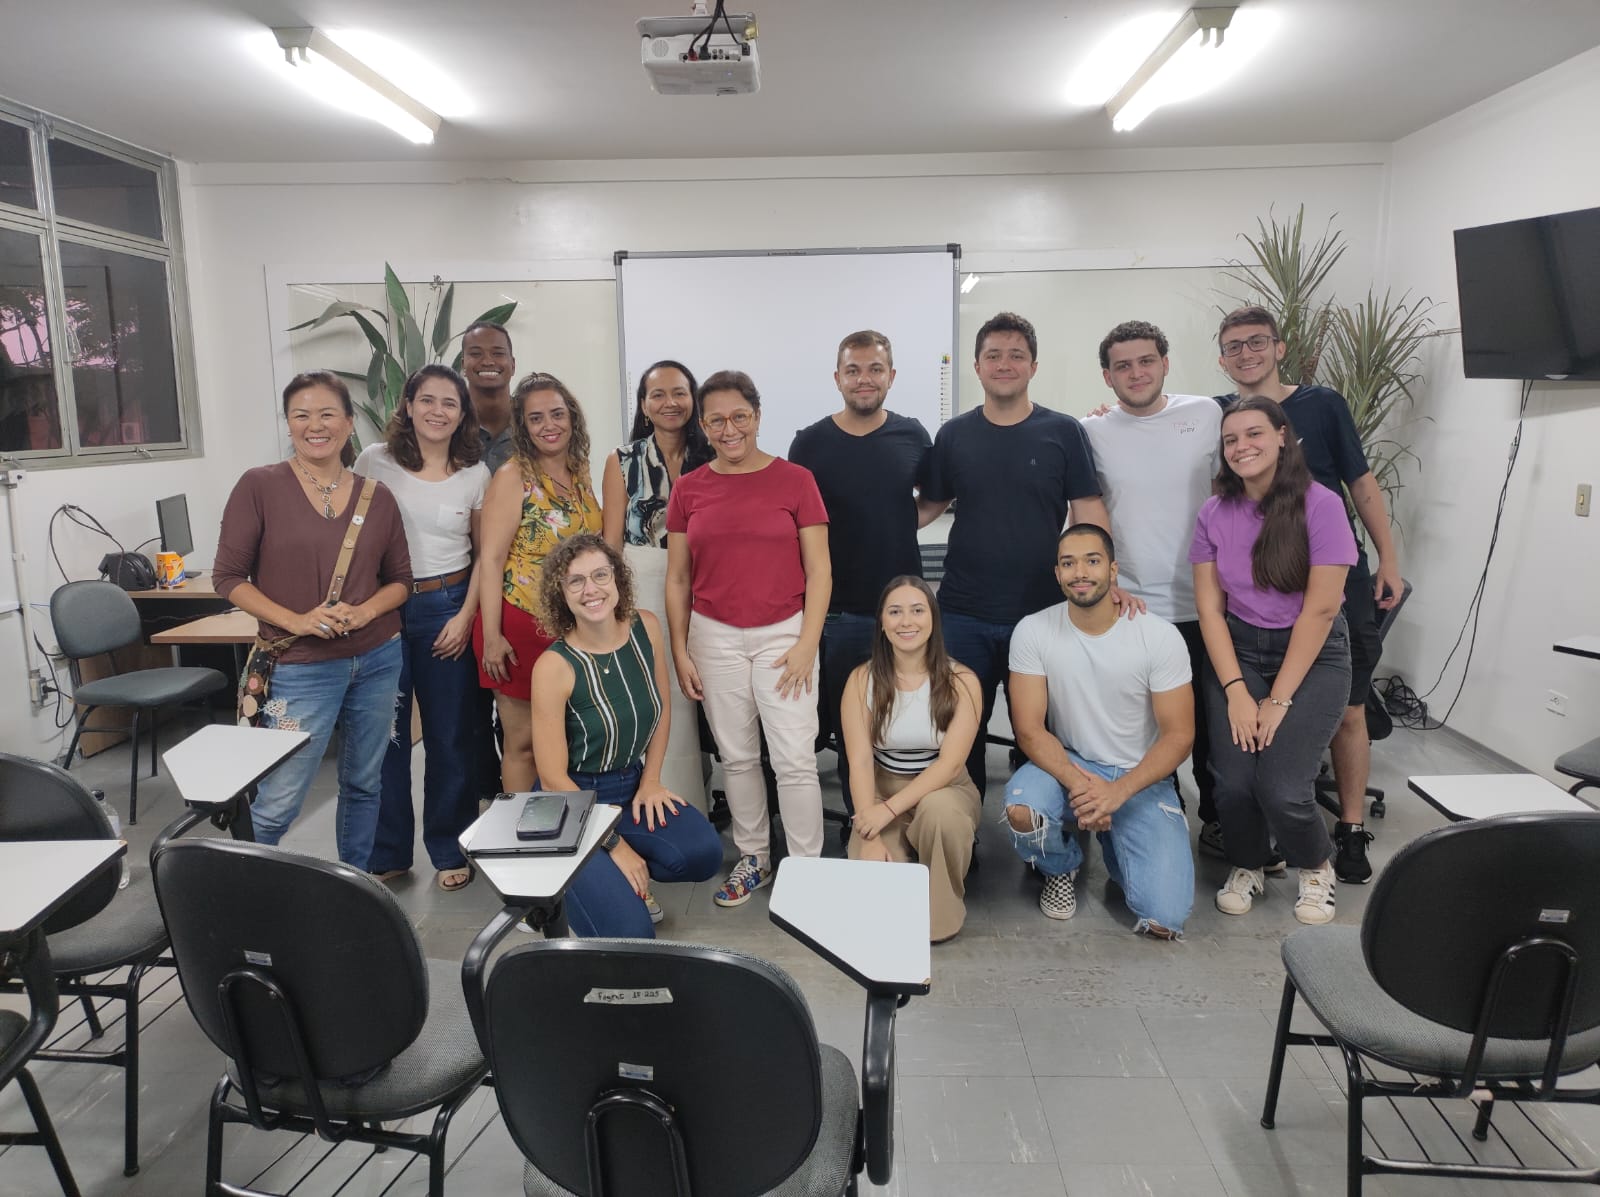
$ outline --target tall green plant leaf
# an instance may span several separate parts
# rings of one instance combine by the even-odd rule
[[[488,309],[465,327],[475,324],[488,322],[506,325],[519,305],[514,301]],[[458,349],[451,362],[452,368],[459,372],[462,368],[464,360],[464,351]],[[464,334],[453,334],[448,341],[454,341]]]
[[[392,327],[396,335],[395,357],[402,361],[407,361],[409,332],[407,320],[414,329],[415,323],[411,315],[410,303],[403,286],[390,265],[386,262],[384,267],[386,300],[390,309],[396,316],[396,322]]]
[[[1277,315],[1285,353],[1280,372],[1296,384],[1314,382],[1333,318],[1333,300],[1318,294],[1347,248],[1343,235],[1332,227],[1332,217],[1321,238],[1308,246],[1305,241],[1303,204],[1291,222],[1279,224],[1272,215],[1258,221],[1258,237],[1239,234],[1255,255],[1255,262],[1232,261],[1224,275],[1244,291],[1232,297],[1240,304],[1259,303]]]
[[[449,326],[453,308],[455,287],[453,283],[446,287],[441,298],[438,312],[433,322],[431,343],[435,360],[442,358],[443,353],[451,338]]]
[[[364,305],[348,301],[336,301],[328,305],[321,314],[312,319],[290,327],[287,331],[291,332],[320,327],[334,319],[359,312],[371,310]]]
[[[359,312],[350,312],[351,316],[364,333],[375,354],[386,355],[390,352],[385,338],[371,321]]]

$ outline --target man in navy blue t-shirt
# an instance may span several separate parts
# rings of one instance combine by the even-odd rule
[[[981,794],[985,785],[985,735],[998,686],[1007,673],[1012,630],[1020,619],[1061,601],[1052,569],[1056,540],[1068,524],[1090,523],[1110,530],[1088,439],[1076,418],[1032,403],[1028,388],[1037,370],[1037,335],[1029,320],[1004,311],[982,325],[975,340],[975,371],[985,396],[982,407],[958,415],[941,427],[924,469],[919,500],[920,519],[926,524],[957,502],[939,594],[947,651],[977,674],[984,699],[979,732],[966,766]]]
[[[851,671],[870,657],[879,597],[892,577],[921,574],[915,485],[931,440],[920,421],[890,411],[884,406],[895,375],[890,340],[878,331],[864,330],[847,335],[838,346],[834,379],[844,401],[843,409],[796,433],[787,459],[812,471],[829,515],[828,532],[833,584],[822,647],[821,692],[824,725],[832,730],[839,755],[839,779],[847,811],[854,811],[839,714],[844,685]]]
[[[1344,610],[1351,634],[1352,688],[1342,722],[1332,741],[1331,752],[1342,812],[1335,829],[1337,878],[1347,883],[1364,884],[1373,874],[1365,849],[1372,836],[1364,831],[1364,793],[1370,774],[1371,751],[1364,706],[1381,650],[1375,608],[1391,609],[1401,597],[1403,587],[1398,555],[1383,494],[1370,468],[1346,400],[1330,387],[1285,384],[1278,371],[1286,351],[1275,318],[1262,307],[1248,306],[1229,313],[1219,326],[1220,365],[1238,387],[1237,394],[1216,397],[1224,405],[1239,397],[1263,396],[1279,403],[1298,439],[1313,478],[1338,495],[1347,489],[1351,503],[1379,557],[1376,574],[1370,573],[1363,552],[1347,576]]]

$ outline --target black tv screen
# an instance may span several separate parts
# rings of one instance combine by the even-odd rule
[[[1527,379],[1560,378],[1600,380],[1600,207],[1460,230],[1454,232],[1464,370],[1467,377]]]

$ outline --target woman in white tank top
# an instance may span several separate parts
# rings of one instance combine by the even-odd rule
[[[851,859],[922,862],[929,868],[931,936],[936,943],[954,936],[965,921],[964,886],[982,801],[964,764],[978,731],[980,692],[975,674],[946,655],[937,600],[923,579],[901,575],[887,585],[878,605],[878,630],[870,660],[850,674],[842,701],[842,719],[856,810],[848,852]]]

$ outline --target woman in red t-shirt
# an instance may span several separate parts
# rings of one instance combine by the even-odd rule
[[[673,657],[684,694],[702,702],[721,756],[739,861],[712,900],[723,906],[739,906],[771,878],[770,827],[760,761],[762,732],[776,777],[789,855],[819,857],[823,840],[820,786],[815,759],[817,653],[831,590],[826,510],[811,472],[759,449],[760,395],[750,378],[740,371],[723,371],[710,376],[699,390],[701,420],[716,455],[712,463],[683,475],[672,489],[667,515],[668,555],[666,599]]]

